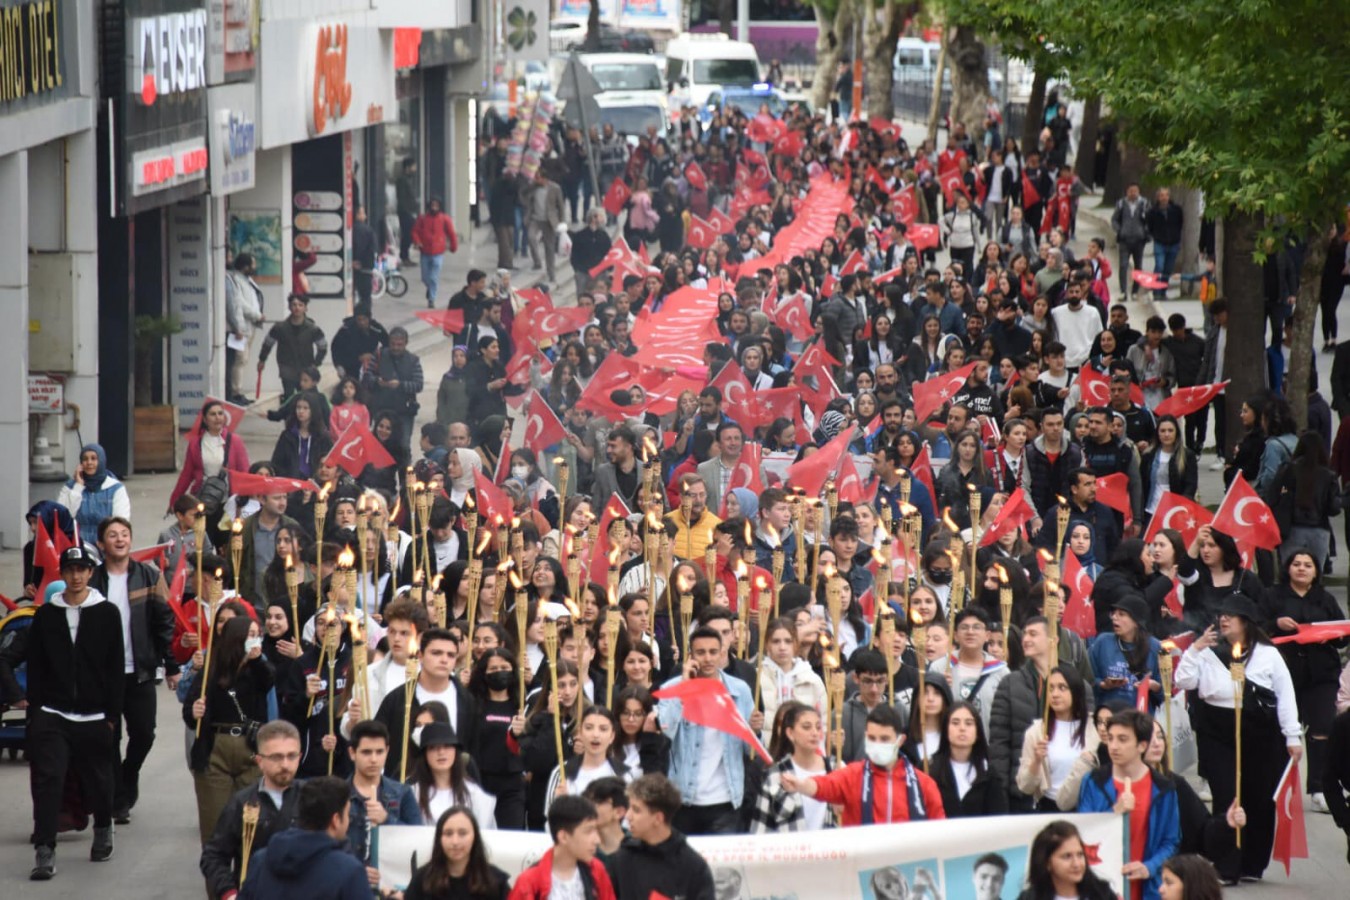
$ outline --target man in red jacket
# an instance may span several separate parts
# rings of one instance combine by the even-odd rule
[[[609,875],[602,862],[595,856],[599,843],[598,818],[595,806],[584,797],[571,795],[556,798],[549,808],[548,823],[554,845],[535,865],[520,874],[509,896],[509,900],[548,900],[552,896],[581,897],[585,900],[617,900]],[[556,894],[553,889],[556,882],[559,888]]]
[[[443,212],[440,198],[432,197],[428,204],[427,211],[417,218],[412,231],[412,239],[420,251],[421,279],[426,288],[427,308],[434,308],[437,296],[440,273],[445,252],[457,252],[458,240],[453,224],[449,216]]]
[[[904,736],[900,715],[892,706],[881,704],[868,713],[865,729],[865,759],[823,776],[800,777],[789,773],[782,775],[783,787],[833,805],[844,805],[840,824],[845,827],[878,823],[889,823],[945,818],[939,789],[930,777],[911,765],[899,752]]]

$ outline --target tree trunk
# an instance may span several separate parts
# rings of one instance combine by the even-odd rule
[[[600,28],[600,0],[590,0],[589,12],[587,22],[587,33],[583,45],[586,52],[596,52],[599,46]]]
[[[734,35],[734,28],[737,18],[737,0],[718,0],[719,30],[730,37]]]
[[[1075,165],[1075,171],[1084,185],[1090,189],[1095,187],[1095,172],[1098,136],[1101,114],[1101,100],[1099,96],[1085,100]]]
[[[974,27],[963,25],[956,25],[949,29],[948,54],[952,70],[952,95],[949,115],[952,126],[959,122],[964,124],[966,132],[977,148],[982,146],[985,118],[990,96],[986,50]]]
[[[934,74],[934,78],[931,91],[930,108],[927,123],[927,139],[936,147],[937,130],[942,111],[941,107],[943,78],[948,62],[948,49],[947,32],[943,28]]]
[[[1129,131],[1123,126],[1117,129],[1117,138],[1113,145],[1114,163],[1108,163],[1107,181],[1103,187],[1102,203],[1112,205],[1124,195],[1128,184],[1140,181],[1151,167],[1150,158],[1145,151],[1132,145],[1126,139]]]
[[[868,118],[881,118],[889,121],[894,118],[894,98],[893,94],[894,58],[898,39],[906,16],[899,3],[886,3],[884,15],[878,22],[873,2],[869,2],[863,28],[863,57],[866,63],[864,73],[866,96],[866,111]]]
[[[1242,436],[1241,404],[1266,388],[1265,368],[1266,326],[1265,302],[1261,267],[1254,259],[1257,243],[1258,221],[1253,215],[1236,213],[1226,217],[1224,247],[1225,295],[1229,309],[1223,376],[1231,381],[1225,393],[1227,416],[1223,445],[1229,453]]]
[[[1285,393],[1300,431],[1307,427],[1307,402],[1309,394],[1318,387],[1310,382],[1312,359],[1314,351],[1313,342],[1314,324],[1318,313],[1321,279],[1327,251],[1327,237],[1322,229],[1313,229],[1309,235],[1299,277],[1299,288],[1293,316],[1293,343],[1289,365],[1288,384]]]
[[[1027,104],[1021,141],[1021,150],[1024,155],[1033,149],[1037,149],[1040,132],[1044,117],[1048,75],[1042,66],[1037,66],[1034,73],[1033,81]]]
[[[845,41],[853,24],[853,11],[852,0],[840,0],[837,10],[832,18],[817,5],[812,5],[818,25],[817,52],[817,66],[811,89],[811,102],[818,111],[827,108],[833,93],[838,63],[843,58],[847,45]]]
[[[1201,191],[1185,186],[1173,186],[1171,190],[1172,202],[1181,208],[1183,216],[1183,226],[1181,246],[1175,270],[1184,273],[1193,273],[1199,271],[1199,242],[1202,222],[1200,212]],[[1183,291],[1190,290],[1183,285]]]

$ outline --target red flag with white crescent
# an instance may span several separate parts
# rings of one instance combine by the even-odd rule
[[[605,584],[607,578],[608,556],[611,550],[609,532],[614,519],[626,518],[631,512],[625,503],[617,496],[611,496],[600,517],[596,546],[591,549],[589,564],[590,581],[599,584]]]
[[[602,199],[602,206],[610,215],[617,216],[621,212],[631,196],[631,191],[622,178],[615,178]]]
[[[358,477],[368,464],[378,469],[395,465],[395,460],[368,428],[362,423],[354,421],[334,443],[331,449],[323,461],[325,465],[337,466],[348,472],[353,478]]]
[[[719,513],[720,518],[726,518],[726,502],[727,496],[733,488],[746,488],[757,496],[765,490],[761,478],[761,444],[746,441],[743,445],[740,456],[729,477],[727,491],[722,495]]]
[[[558,444],[566,438],[566,432],[563,426],[541,392],[535,391],[531,399],[528,408],[522,445],[541,455],[545,448]]]
[[[231,470],[229,476],[231,492],[237,496],[247,497],[304,491],[318,491],[320,487],[314,482],[309,480],[280,477],[272,477]]]
[[[1211,524],[1214,515],[1208,509],[1184,496],[1168,491],[1161,495],[1144,537],[1145,543],[1150,543],[1160,530],[1171,529],[1181,533],[1184,546],[1190,546],[1201,526]]]
[[[1124,473],[1113,473],[1113,474],[1096,478],[1097,500],[1106,506],[1121,513],[1124,517],[1127,527],[1132,519],[1132,508],[1130,499],[1128,475]]]
[[[691,213],[689,227],[686,235],[686,239],[689,245],[698,249],[706,249],[712,246],[719,236],[714,230],[713,226],[696,215]]]
[[[1162,401],[1153,411],[1156,416],[1167,415],[1184,416],[1203,408],[1223,392],[1230,381],[1226,380],[1222,382],[1179,388],[1170,396]]]
[[[1231,536],[1242,536],[1245,542],[1257,547],[1272,550],[1278,547],[1282,540],[1279,527],[1271,510],[1239,472],[1235,477],[1214,516],[1211,526]]]
[[[940,244],[940,236],[939,229],[936,224],[916,223],[909,226],[907,236],[917,251],[921,252],[926,249],[937,249]]]
[[[1073,552],[1065,551],[1062,582],[1070,591],[1070,597],[1064,607],[1061,622],[1063,627],[1085,639],[1095,637],[1097,633],[1095,615],[1090,599],[1094,583]]]
[[[938,375],[923,382],[917,382],[912,385],[912,391],[916,420],[921,426],[935,412],[956,395],[974,370],[977,363],[973,361],[950,373]]]
[[[1274,795],[1276,818],[1272,854],[1273,859],[1282,863],[1288,877],[1291,869],[1291,859],[1309,857],[1298,762],[1292,757],[1287,764]],[[1338,790],[1338,785],[1331,788]]]
[[[226,419],[224,428],[232,432],[237,430],[242,422],[246,411],[244,407],[213,397],[207,397],[202,406],[208,403],[218,403],[223,407]],[[187,441],[195,440],[201,429],[202,419],[200,411],[186,435]]]
[[[805,298],[799,293],[786,299],[769,313],[773,322],[798,341],[807,341],[814,333],[810,323],[810,317]]]

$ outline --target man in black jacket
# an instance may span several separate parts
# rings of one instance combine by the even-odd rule
[[[578,294],[590,292],[597,283],[604,284],[604,275],[595,278],[589,274],[589,270],[601,262],[612,246],[612,240],[604,228],[606,213],[602,207],[595,207],[588,211],[585,218],[586,227],[571,233],[572,247],[570,255],[570,262],[574,270]]]
[[[295,826],[300,785],[295,779],[301,754],[300,736],[294,725],[279,718],[259,728],[256,761],[263,775],[259,782],[233,795],[224,808],[211,837],[202,849],[199,865],[211,896],[225,900],[235,893],[240,883],[239,872],[242,861],[242,817],[245,806],[258,806],[258,819],[251,848],[251,856],[266,847],[273,835]]]
[[[453,633],[443,629],[431,629],[421,636],[420,661],[421,667],[411,708],[410,720],[415,720],[423,704],[435,699],[446,706],[462,752],[476,758],[478,754],[478,726],[479,714],[473,697],[453,673],[461,647]],[[387,694],[374,718],[386,726],[390,736],[389,751],[384,772],[391,778],[402,778],[405,733],[403,726],[406,690],[406,684],[395,688]],[[408,750],[408,764],[409,770],[417,752],[416,747],[410,746]]]
[[[94,839],[89,858],[100,863],[113,855],[113,773],[117,757],[116,724],[121,718],[125,683],[123,633],[120,613],[88,584],[97,562],[92,554],[80,546],[65,550],[60,559],[60,574],[68,587],[37,609],[29,628],[0,652],[0,683],[6,704],[28,707],[27,732],[36,857],[30,880],[46,881],[54,877],[57,825],[68,771],[75,771],[80,781],[84,801],[94,820]],[[27,693],[19,688],[12,670],[27,662]]]
[[[686,898],[690,900],[715,900],[716,896],[712,873],[706,860],[689,846],[684,835],[674,830],[670,824],[682,803],[681,791],[663,774],[651,773],[638,778],[628,787],[629,807],[628,811],[629,837],[624,840],[616,857],[609,861],[609,870],[618,900],[645,900],[656,895]]]
[[[1169,336],[1161,343],[1170,353],[1173,359],[1177,387],[1182,388],[1204,383],[1200,379],[1207,341],[1187,327],[1185,317],[1177,312],[1168,317]],[[1208,417],[1208,405],[1185,417],[1185,444],[1198,458],[1203,449],[1207,431]]]
[[[119,825],[127,823],[138,797],[139,773],[154,743],[157,702],[155,687],[159,667],[163,665],[169,690],[176,689],[179,678],[179,668],[171,653],[174,619],[167,601],[167,588],[162,574],[155,566],[131,559],[132,529],[130,522],[120,517],[110,517],[99,524],[98,541],[104,560],[90,578],[90,585],[121,612],[125,663],[123,714],[126,724],[127,748],[115,777],[114,818]],[[118,721],[115,728],[120,746],[122,723]]]
[[[1170,203],[1170,191],[1165,187],[1157,191],[1155,204],[1147,211],[1145,219],[1147,229],[1154,242],[1155,272],[1164,283],[1169,280],[1178,257],[1182,238],[1183,216],[1181,207]],[[1154,292],[1155,299],[1161,301],[1166,297],[1166,289]]]
[[[373,319],[370,304],[362,302],[356,305],[352,316],[344,320],[331,343],[331,358],[339,377],[352,377],[360,381],[365,366],[373,367],[382,347],[388,346],[389,336],[383,325]]]

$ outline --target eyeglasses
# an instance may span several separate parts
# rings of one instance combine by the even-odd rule
[[[860,685],[873,686],[884,686],[886,683],[886,679],[883,675],[878,677],[863,677],[858,679]]]
[[[279,764],[289,762],[298,762],[302,756],[298,751],[291,753],[277,753],[265,755],[260,755],[260,758],[274,764]]]
[[[620,718],[631,719],[640,719],[645,718],[646,713],[642,710],[625,710],[620,713]]]

